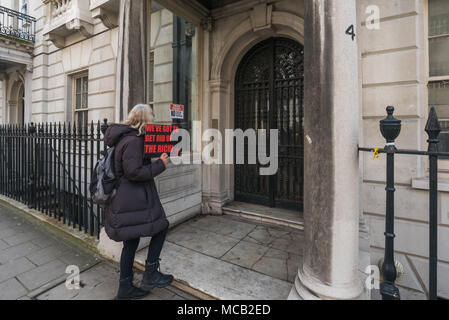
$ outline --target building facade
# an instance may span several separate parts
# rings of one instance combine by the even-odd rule
[[[447,123],[449,116],[447,86],[449,63],[445,55],[449,30],[449,5],[443,0],[279,0],[174,1],[155,0],[31,0],[27,1],[0,1],[3,7],[26,13],[35,18],[35,40],[21,43],[0,35],[0,123],[55,122],[72,122],[79,126],[105,119],[110,123],[122,121],[137,102],[152,104],[157,122],[178,124],[191,132],[193,158],[210,140],[201,136],[206,129],[216,129],[225,137],[225,129],[279,129],[279,170],[274,176],[260,177],[257,165],[187,164],[170,166],[157,182],[163,205],[173,226],[198,214],[226,214],[226,205],[235,201],[261,204],[295,212],[304,225],[304,256],[290,298],[364,299],[364,270],[359,270],[359,261],[368,256],[372,265],[378,265],[384,254],[385,204],[385,161],[358,152],[358,146],[383,147],[385,142],[379,131],[379,120],[385,118],[386,105],[396,106],[395,116],[404,122],[396,145],[402,149],[425,149],[427,137],[424,130],[430,105],[435,106],[442,125],[441,148],[448,152]],[[425,299],[428,293],[428,161],[423,157],[398,156],[396,164],[396,257],[401,274],[397,282],[405,299]],[[439,161],[439,296],[449,299],[449,159]],[[117,248],[102,235],[99,245],[106,254],[117,257]],[[184,120],[171,119],[169,104],[183,104]],[[214,160],[223,155],[214,149]]]

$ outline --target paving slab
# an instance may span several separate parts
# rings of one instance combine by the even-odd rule
[[[111,300],[115,298],[118,289],[119,275],[119,268],[108,262],[104,261],[85,271],[80,274],[80,285],[78,289],[74,288],[70,289],[63,283],[37,296],[36,300]],[[194,299],[196,298],[170,286],[162,289],[155,289],[146,297],[142,300],[157,300],[180,299]],[[142,273],[135,272],[135,285],[139,285],[142,277]]]
[[[35,268],[36,266],[27,259],[23,257],[21,258],[13,261],[0,265],[0,283],[7,280],[12,278],[22,273],[26,272]]]
[[[3,240],[4,241],[10,245],[13,246],[15,245],[24,243],[37,238],[41,236],[41,233],[38,232],[31,229],[23,232],[17,233],[9,237],[4,237]]]
[[[293,283],[298,272],[299,266],[300,266],[301,256],[293,254],[289,254],[289,256],[287,260],[287,281],[288,281]]]
[[[218,299],[229,300],[283,300],[287,298],[291,289],[292,284],[240,266],[198,252],[167,241],[164,246],[161,256],[162,260],[161,267],[162,272],[170,273],[174,275],[177,280],[193,288]],[[136,259],[138,263],[144,263],[146,253],[145,249],[138,252]]]
[[[17,278],[28,290],[32,291],[49,282],[57,279],[65,275],[67,265],[61,261],[55,260],[38,267],[30,270],[17,276]]]
[[[299,240],[295,240],[292,236],[291,238],[289,234],[285,236],[280,238],[275,239],[271,244],[270,247],[271,247],[282,250],[286,252],[292,253],[297,255],[302,254],[302,246],[303,242],[302,238]]]
[[[264,255],[269,249],[268,247],[262,246],[251,242],[241,241],[234,247],[223,256],[221,259],[247,268],[250,268],[261,259]]]
[[[14,246],[10,246],[0,251],[0,264],[4,264],[6,263],[25,256],[29,254],[38,250],[39,248],[38,246],[30,242],[25,243]]]
[[[0,240],[0,250],[2,250],[8,247],[9,247],[11,246],[2,240]]]
[[[282,259],[266,257],[262,257],[253,267],[254,270],[259,272],[273,277],[279,279],[287,281],[288,277],[287,264],[286,260]]]
[[[0,300],[12,300],[17,299],[27,294],[27,290],[18,280],[14,278],[10,278],[10,279],[1,283],[0,284]]]
[[[83,251],[70,250],[67,252],[62,254],[58,259],[65,263],[67,265],[75,265],[81,269],[84,269],[95,264],[100,260],[98,256],[97,255],[89,254],[84,253]]]
[[[262,245],[270,246],[274,241],[284,235],[288,234],[288,230],[282,230],[278,228],[269,227],[265,226],[257,226],[252,232],[248,234],[248,236],[244,238],[244,240]]]
[[[32,240],[31,242],[34,244],[35,244],[41,248],[45,248],[59,242],[56,239],[50,238],[46,236],[41,236],[37,238]]]
[[[215,257],[220,257],[222,256],[239,242],[239,240],[234,238],[223,236],[216,233],[198,229],[188,225],[181,225],[175,228],[176,232],[170,232],[167,236],[167,240],[171,242],[190,249]]]
[[[14,225],[9,225],[5,228],[1,230],[0,231],[0,239],[2,239],[13,236],[18,233],[17,232],[17,231],[12,228],[17,224],[12,224]]]
[[[256,228],[256,225],[246,222],[228,219],[226,217],[218,216],[205,216],[192,219],[184,224],[206,231],[220,234],[221,235],[241,240],[245,237]]]
[[[38,266],[42,265],[56,259],[60,256],[66,252],[70,250],[71,249],[67,246],[63,244],[54,244],[52,245],[47,247],[33,252],[33,253],[27,255],[26,257],[32,262]]]

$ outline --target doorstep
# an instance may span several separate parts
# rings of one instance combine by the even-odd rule
[[[170,230],[161,255],[161,272],[174,274],[175,281],[173,285],[191,294],[203,299],[236,300],[286,300],[290,292],[297,272],[302,251],[303,236],[302,232],[296,229],[280,226],[274,226],[231,216],[198,216]],[[136,267],[143,270],[147,251],[147,247],[136,253]]]
[[[304,231],[304,225],[303,216],[302,212],[289,210],[278,208],[273,208],[261,205],[260,205],[235,201],[228,204],[223,207],[223,214],[232,215],[257,221],[276,225],[292,227]]]

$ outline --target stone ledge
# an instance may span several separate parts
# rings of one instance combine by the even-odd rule
[[[250,219],[255,221],[294,228],[303,231],[304,229],[304,222],[298,211],[298,216],[295,216],[293,211],[282,209],[270,208],[258,205],[254,205],[245,203],[235,202],[226,205],[222,208],[224,213],[230,215],[239,216],[243,218]]]
[[[4,46],[5,48],[9,48],[13,50],[15,49],[21,51],[31,54],[33,54],[32,53],[34,49],[34,43],[19,39],[5,35],[1,34],[0,37],[0,41]]]
[[[426,178],[422,178],[412,179],[412,188],[414,189],[425,190],[429,191],[429,177],[424,177]],[[441,192],[449,192],[449,179],[439,179],[438,182],[438,191]]]

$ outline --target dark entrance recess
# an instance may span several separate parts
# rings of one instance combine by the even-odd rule
[[[304,153],[302,120],[303,116],[304,49],[302,45],[292,40],[285,38],[271,38],[258,44],[249,51],[242,60],[237,71],[235,85],[235,128],[244,130],[251,129],[279,129],[279,168],[277,174],[273,176],[261,176],[259,172],[260,164],[253,165],[247,164],[235,165],[235,200],[300,211],[303,209],[303,185]],[[249,142],[245,138],[245,149]]]

